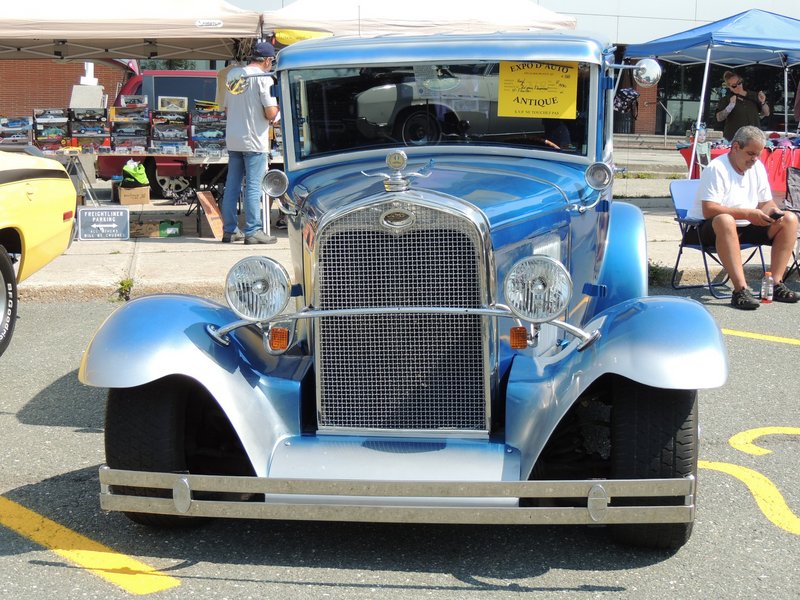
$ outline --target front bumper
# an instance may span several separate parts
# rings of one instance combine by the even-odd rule
[[[100,505],[103,510],[194,517],[214,517],[260,519],[460,524],[581,524],[688,523],[694,521],[696,480],[694,476],[672,479],[495,482],[378,481],[286,479],[197,475],[116,470],[104,466],[100,468]],[[126,495],[111,486],[168,490],[170,497],[162,498]],[[508,506],[508,501],[520,499],[545,500],[549,505],[562,498],[571,506]],[[225,494],[225,499],[196,499],[195,494]],[[612,501],[623,498],[627,506],[612,505]],[[662,504],[650,505],[653,497],[658,497]]]

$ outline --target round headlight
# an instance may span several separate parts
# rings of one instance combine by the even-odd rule
[[[506,303],[517,316],[529,322],[540,323],[552,320],[562,313],[566,308],[572,294],[572,283],[570,275],[561,263],[547,256],[533,256],[517,262],[511,269],[505,279],[504,287]]]
[[[604,190],[613,184],[614,175],[612,169],[606,164],[601,162],[597,162],[590,165],[585,172],[585,178],[589,186],[594,189],[599,191]]]
[[[280,263],[265,257],[248,257],[241,260],[232,267],[227,275],[225,289],[226,300],[233,311],[243,319],[255,321],[265,321],[282,312],[287,305],[291,292],[291,286],[288,274]]]

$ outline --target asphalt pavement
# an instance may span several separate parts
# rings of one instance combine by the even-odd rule
[[[271,230],[277,239],[276,244],[264,245],[224,244],[214,238],[207,223],[197,218],[197,210],[191,205],[176,205],[167,200],[154,200],[148,205],[129,205],[130,219],[134,231],[137,224],[151,224],[163,221],[181,221],[182,235],[175,237],[132,237],[126,240],[75,240],[66,252],[22,283],[18,291],[22,299],[115,298],[126,295],[133,297],[152,293],[176,292],[221,298],[225,276],[232,265],[248,255],[265,255],[277,259],[293,274],[286,230]],[[639,205],[645,215],[649,262],[663,274],[670,272],[677,256],[679,233],[669,197],[669,183],[686,172],[686,164],[675,148],[653,149],[621,148],[615,154],[617,166],[626,170],[626,177],[618,176],[614,184],[614,199]],[[682,282],[699,282],[704,280],[700,252],[686,251],[682,263]],[[95,198],[101,207],[118,207],[111,199],[111,188],[109,182],[98,182],[93,185]],[[760,271],[754,269],[747,271],[751,286],[757,285]]]

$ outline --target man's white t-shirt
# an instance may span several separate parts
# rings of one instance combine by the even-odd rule
[[[226,145],[228,150],[247,152],[258,152],[267,153],[270,149],[269,122],[264,113],[264,108],[270,106],[277,106],[277,100],[270,94],[273,81],[269,75],[249,78],[249,88],[243,93],[236,96],[227,91],[225,99],[226,117]],[[254,66],[248,66],[244,68],[248,74],[263,74],[262,70]]]
[[[736,172],[729,160],[729,155],[725,154],[712,161],[702,172],[695,202],[687,214],[687,218],[704,219],[702,208],[702,201],[716,202],[726,207],[737,208],[755,208],[758,204],[773,199],[767,173],[763,163],[759,160],[742,175]]]

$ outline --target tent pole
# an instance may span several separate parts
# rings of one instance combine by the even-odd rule
[[[786,55],[782,55],[783,68],[784,74],[784,136],[788,136],[788,97],[789,93],[788,84],[788,65]]]
[[[704,109],[704,102],[707,86],[710,67],[711,45],[709,44],[707,48],[703,81],[701,91],[700,100],[697,119],[695,124],[692,145],[689,168],[687,179],[691,179],[696,157],[696,148],[698,141],[697,132],[702,121]]]

